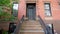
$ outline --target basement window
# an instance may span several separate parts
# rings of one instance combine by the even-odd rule
[[[50,3],[44,3],[45,15],[46,16],[52,16],[51,11]]]

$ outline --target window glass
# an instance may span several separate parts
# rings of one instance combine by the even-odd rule
[[[14,3],[13,6],[13,16],[17,17],[18,13],[18,3]]]
[[[18,4],[13,4],[13,8],[14,10],[18,10]]]
[[[45,7],[45,9],[49,9],[49,4],[46,4]]]
[[[45,12],[45,16],[51,16],[50,4],[51,3],[46,3],[44,4]]]

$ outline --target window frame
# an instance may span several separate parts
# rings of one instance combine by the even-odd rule
[[[13,14],[15,9],[13,9],[13,5],[16,4],[18,4],[18,2],[13,2],[12,8],[12,12],[11,12],[13,16],[17,17],[18,15],[18,10],[15,11],[17,11],[17,15],[16,16]]]
[[[45,17],[51,17],[52,15],[51,8],[51,4],[49,3],[44,3],[44,13],[47,13],[46,10],[49,10],[50,16],[45,14]],[[49,5],[49,9],[45,9],[45,5]]]

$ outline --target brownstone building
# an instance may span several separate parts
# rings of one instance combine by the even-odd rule
[[[15,6],[12,8],[17,9],[17,11],[15,10],[13,11],[13,14],[14,16],[18,16],[19,21],[21,20],[22,23],[19,22],[16,31],[15,31],[15,34],[46,34],[45,28],[46,29],[46,26],[47,24],[53,24],[53,29],[55,34],[60,34],[60,12],[59,11],[60,11],[60,3],[59,0],[19,0],[18,3],[15,2],[15,4],[14,4]],[[16,33],[18,29],[18,33]],[[48,30],[50,32],[50,30]],[[49,34],[48,32],[47,34]],[[24,17],[23,17],[24,14]],[[38,16],[40,16],[38,17]],[[22,18],[23,17],[23,19]],[[20,26],[18,27],[18,26]],[[21,19],[22,19],[22,20]],[[24,19],[24,20],[23,20]],[[22,21],[23,21],[23,22]],[[19,27],[20,27],[20,28]],[[51,34],[51,33],[50,33]]]
[[[51,24],[51,22],[54,26],[54,28],[58,34],[60,33],[60,26],[59,28],[60,22],[60,14],[59,10],[60,12],[60,7],[59,0],[19,0],[18,11],[18,19],[20,20],[24,14],[25,18],[26,16],[26,19],[32,20],[39,19],[38,16],[39,15],[43,20],[46,24]],[[37,23],[37,22],[36,21],[36,23]]]

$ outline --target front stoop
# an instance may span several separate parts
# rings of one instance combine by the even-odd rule
[[[40,21],[34,20],[36,21],[32,20],[26,20],[28,21],[24,21],[21,26],[19,33],[20,34],[45,34],[43,28],[42,28],[40,23],[38,22]]]

